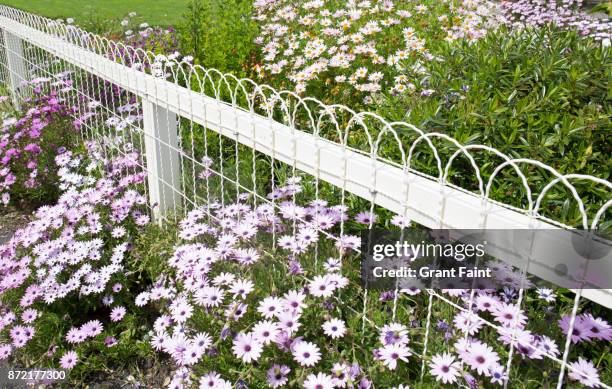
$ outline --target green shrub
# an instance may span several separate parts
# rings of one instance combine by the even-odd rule
[[[443,60],[426,62],[424,74],[406,70],[404,74],[421,89],[429,89],[432,94],[427,97],[417,93],[383,97],[377,112],[387,119],[408,122],[427,132],[439,132],[447,134],[466,144],[483,144],[494,147],[514,158],[531,158],[544,162],[564,174],[575,173],[590,174],[607,180],[612,167],[609,136],[612,127],[609,82],[612,77],[610,49],[590,39],[581,38],[575,33],[548,27],[543,29],[514,32],[503,30],[491,32],[474,44],[460,41],[446,45],[437,56]],[[525,172],[534,186],[540,188],[551,179],[536,168]],[[496,199],[513,202],[512,198],[524,197],[524,193],[517,193],[516,188],[500,188],[502,193]],[[588,188],[590,202],[600,205],[607,195]],[[502,160],[490,155],[479,160],[479,164],[486,167],[499,164]],[[423,160],[418,169],[435,174],[435,165]],[[402,136],[406,146],[416,138],[407,131]],[[441,151],[443,156],[455,151],[454,146],[451,150]],[[559,202],[560,207],[569,206]]]
[[[254,56],[254,45],[253,41],[257,32],[257,26],[252,20],[252,2],[248,0],[192,0],[184,17],[184,21],[178,27],[181,52],[195,56],[195,62],[207,68],[215,68],[225,72],[230,72],[243,76],[249,68]]]
[[[506,31],[489,33],[485,38],[473,45],[466,42],[448,46],[441,62],[434,61],[428,64],[428,76],[419,80],[435,91],[430,98],[414,95],[398,98],[390,98],[381,110],[392,118],[406,120],[426,130],[445,132],[464,142],[488,144],[512,155],[538,156],[563,172],[579,172],[600,175],[604,166],[611,167],[607,154],[610,144],[606,140],[606,133],[611,127],[611,117],[609,81],[612,76],[610,50],[593,41],[579,38],[575,33],[548,29],[510,34]]]

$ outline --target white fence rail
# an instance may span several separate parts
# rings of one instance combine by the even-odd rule
[[[606,180],[577,174],[564,175],[536,160],[512,158],[490,147],[478,145],[463,145],[444,134],[424,132],[407,123],[392,123],[374,114],[355,112],[342,105],[327,106],[314,99],[300,97],[289,92],[278,92],[269,87],[182,62],[162,61],[151,53],[133,49],[70,26],[0,5],[0,24],[3,34],[5,81],[10,87],[15,107],[21,102],[21,81],[34,76],[51,76],[63,66],[86,73],[85,85],[98,91],[115,86],[131,99],[141,104],[142,126],[132,119],[125,129],[131,136],[142,137],[148,177],[148,193],[153,211],[159,217],[199,201],[195,193],[196,168],[206,168],[194,155],[194,124],[221,135],[219,149],[223,158],[223,138],[235,144],[235,175],[232,179],[222,164],[216,172],[238,190],[252,191],[257,197],[256,153],[290,166],[293,171],[301,171],[321,181],[340,189],[343,203],[347,193],[368,201],[370,208],[381,207],[429,228],[482,229],[568,229],[573,228],[540,214],[548,192],[554,187],[564,186],[581,213],[578,228],[595,229],[603,221],[612,202],[609,196],[599,209],[590,214],[574,182],[590,181],[610,192],[612,184]],[[512,171],[526,198],[524,208],[502,203],[491,196],[495,184],[505,171]],[[612,291],[603,289],[576,289],[573,318],[582,296],[612,309]],[[452,184],[453,170],[460,159],[467,162],[477,190],[471,191]],[[414,161],[417,150],[424,147],[431,154],[437,173],[432,176],[416,170]],[[246,187],[241,177],[238,147],[252,149],[251,187]],[[523,169],[526,164],[547,172],[551,179],[536,192]],[[485,179],[477,158],[478,153],[488,153],[501,161]],[[545,264],[531,264],[528,271],[544,279],[555,280],[554,272]],[[610,263],[601,262],[588,269],[593,275],[612,271]],[[391,161],[383,157],[382,147],[392,143],[399,160]],[[436,142],[444,142],[455,150],[445,162]],[[114,117],[117,108],[114,101],[106,103],[107,117]],[[507,253],[512,247],[500,247],[500,258],[513,262]],[[365,146],[360,149],[350,142],[358,133]],[[414,134],[411,143],[405,143],[399,133]],[[98,119],[96,123],[85,125],[89,130],[106,125]],[[561,365],[565,369],[569,347],[569,337]],[[94,96],[81,91],[77,98],[94,100]],[[191,133],[191,145],[184,143],[184,132]],[[430,292],[430,298],[443,298],[435,292]],[[168,76],[160,77],[153,75],[155,71]],[[276,174],[272,164],[272,178]]]

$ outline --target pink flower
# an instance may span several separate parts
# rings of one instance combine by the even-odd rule
[[[30,323],[34,321],[38,316],[38,310],[34,309],[29,308],[31,309],[26,309],[21,315],[21,320],[25,323]]]
[[[431,360],[429,363],[430,368],[430,372],[436,379],[436,381],[442,381],[444,384],[455,383],[460,375],[460,366],[459,364],[452,355],[448,353],[440,354],[432,356]]]
[[[109,336],[105,338],[104,342],[105,346],[110,347],[111,347],[117,344],[117,342],[116,338],[112,337],[113,336]]]
[[[574,321],[574,324],[571,337],[571,341],[574,343],[578,343],[586,340],[590,340],[589,335],[590,334],[589,329],[587,326],[587,323],[582,316],[577,316]],[[571,319],[571,315],[565,315],[557,322],[565,335],[567,335],[569,331],[569,326]]]
[[[483,343],[477,342],[479,343],[472,343],[467,350],[467,356],[465,361],[469,366],[480,374],[487,376],[489,376],[491,368],[496,367],[500,358],[497,353],[489,346]]]
[[[263,346],[261,342],[251,333],[239,333],[234,340],[232,349],[235,356],[239,358],[246,363],[250,363],[257,360],[261,354],[263,350]]]
[[[295,360],[302,366],[313,366],[320,360],[321,356],[319,349],[315,344],[311,342],[302,341],[293,346],[293,355]]]
[[[113,308],[110,314],[110,318],[112,322],[117,322],[122,320],[126,313],[126,309],[122,306],[118,306],[118,307]]]
[[[594,367],[593,363],[581,357],[579,357],[578,361],[569,363],[568,367],[569,367],[568,377],[573,380],[578,381],[582,384],[588,387],[592,388],[599,387],[601,383],[597,369]]]
[[[395,370],[397,366],[398,361],[408,362],[408,357],[412,354],[408,348],[408,347],[402,344],[389,344],[378,350],[379,358],[383,363],[386,366],[391,370]]]
[[[64,369],[71,369],[77,364],[78,360],[78,356],[76,352],[74,351],[68,351],[61,357],[60,362],[60,366]]]
[[[42,150],[40,146],[36,144],[32,143],[30,143],[24,147],[24,150],[30,152],[34,154],[39,154]]]

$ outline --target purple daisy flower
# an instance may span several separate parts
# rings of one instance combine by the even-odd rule
[[[289,374],[290,370],[289,366],[274,364],[267,372],[267,382],[270,387],[275,388],[283,386],[287,383],[288,379],[287,375]]]
[[[377,219],[377,215],[376,215],[371,212],[361,212],[355,216],[355,221],[361,224],[368,225],[370,225],[376,223]]]

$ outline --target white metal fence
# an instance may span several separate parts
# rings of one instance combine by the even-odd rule
[[[151,208],[158,219],[179,216],[196,205],[216,201],[224,203],[244,192],[252,194],[255,202],[278,205],[275,199],[265,197],[266,192],[280,186],[298,172],[312,178],[315,199],[323,199],[332,194],[342,205],[359,200],[363,208],[371,211],[386,210],[429,228],[486,229],[595,229],[604,221],[612,200],[609,195],[612,184],[606,180],[578,174],[563,175],[544,163],[529,158],[513,158],[485,145],[464,145],[443,133],[425,133],[409,123],[388,121],[372,113],[354,111],[344,105],[326,105],[315,99],[275,90],[257,83],[129,47],[71,26],[0,5],[0,75],[9,88],[15,107],[32,91],[21,82],[39,77],[49,78],[56,91],[81,109],[75,114],[88,138],[122,135],[144,153],[143,166],[148,175],[147,187]],[[599,289],[577,289],[575,295],[570,334],[582,296],[611,309],[612,291]],[[551,192],[570,200],[577,209],[578,219],[561,222],[554,208],[546,205]],[[423,355],[427,354],[427,336],[431,324],[432,300],[438,299],[465,310],[437,292],[429,289],[429,306]],[[608,196],[603,199],[583,198],[584,182],[601,187]],[[571,344],[568,335],[562,358],[548,357],[560,363],[559,388],[562,384]],[[551,269],[543,265],[529,264],[528,271],[544,279],[554,279]],[[209,171],[219,178],[215,188],[198,183],[203,180],[209,183]],[[495,197],[497,187],[511,189],[515,196]],[[533,183],[527,166],[546,179]],[[588,270],[596,273],[610,271],[603,265]],[[518,305],[522,303],[523,293],[520,289]]]

